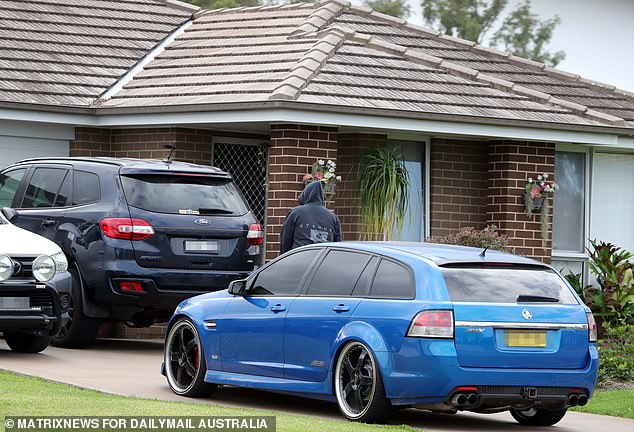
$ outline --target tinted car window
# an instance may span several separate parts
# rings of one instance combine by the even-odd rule
[[[379,259],[378,257],[374,256],[365,268],[362,274],[357,282],[353,291],[352,296],[357,297],[364,297],[368,295],[370,290],[370,284],[374,276]]]
[[[129,205],[153,212],[178,214],[191,210],[197,211],[202,215],[208,214],[229,215],[244,215],[248,210],[240,193],[232,180],[201,176],[155,175],[133,176],[122,176],[123,187]]]
[[[569,289],[557,274],[550,269],[542,268],[510,268],[443,268],[442,270],[451,300],[458,302],[514,303],[516,304],[519,296],[537,296],[557,299],[560,304],[578,304]]]
[[[93,173],[75,170],[74,175],[73,201],[73,205],[78,205],[96,202],[100,200],[100,188],[99,177]]]
[[[299,285],[305,273],[309,268],[314,259],[321,250],[312,249],[295,253],[280,260],[264,269],[258,274],[250,291],[251,295],[293,295],[297,293],[299,289]]]
[[[67,173],[67,169],[53,168],[37,168],[31,178],[24,197],[21,208],[30,208],[53,207],[58,193],[62,185],[62,183]]]
[[[379,265],[378,269],[371,288],[371,297],[387,298],[410,299],[414,297],[411,277],[410,272],[404,267],[389,260],[383,259]]]
[[[0,175],[0,207],[11,207],[17,190],[26,171],[26,169],[17,169],[4,173]]]
[[[333,296],[349,296],[352,292],[359,278],[371,257],[365,254],[343,251],[331,250],[320,265],[311,282],[307,291],[306,295]]]

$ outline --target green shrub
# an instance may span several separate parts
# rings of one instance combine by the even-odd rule
[[[599,374],[598,378],[599,382],[618,381],[634,381],[634,325],[625,323],[611,324],[607,322],[603,324],[605,335],[604,339],[599,340]]]
[[[441,237],[432,237],[426,240],[430,242],[453,245],[466,246],[480,248],[485,248],[507,252],[510,252],[509,243],[509,237],[499,234],[495,225],[491,225],[479,231],[473,227],[465,227],[461,229],[456,233]]]

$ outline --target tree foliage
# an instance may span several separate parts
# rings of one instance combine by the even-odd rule
[[[508,4],[508,0],[421,0],[423,17],[427,24],[449,35],[473,41],[482,44],[493,29],[494,25]],[[519,56],[555,66],[565,58],[565,53],[560,51],[553,53],[546,50],[546,45],[551,41],[554,30],[561,21],[559,15],[544,21],[540,21],[538,16],[531,11],[530,0],[526,0],[523,4],[518,5],[503,21],[499,29],[495,31],[490,41],[491,46],[499,48]]]
[[[399,18],[408,18],[411,14],[411,9],[406,0],[366,0],[365,5],[373,9],[378,12],[389,15]]]

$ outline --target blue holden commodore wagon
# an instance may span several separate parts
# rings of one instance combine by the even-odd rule
[[[244,280],[233,281],[227,291],[205,294],[181,302],[171,319],[166,336],[163,371],[172,390],[181,396],[205,396],[220,385],[243,386],[336,401],[344,416],[354,421],[377,422],[388,420],[394,408],[412,407],[439,412],[475,411],[482,414],[508,411],[521,424],[538,426],[551,425],[561,420],[570,406],[586,404],[594,391],[598,362],[596,321],[564,279],[552,268],[534,260],[498,252],[469,248],[419,243],[395,243],[352,242],[314,245],[295,249],[264,266]]]

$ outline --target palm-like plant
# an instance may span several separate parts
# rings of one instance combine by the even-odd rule
[[[361,222],[365,228],[361,236],[361,240],[390,240],[394,229],[401,230],[406,216],[409,196],[409,177],[399,150],[391,150],[383,148],[375,148],[363,155],[358,165],[357,174],[360,192]]]

